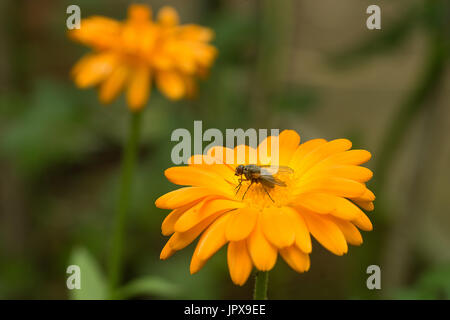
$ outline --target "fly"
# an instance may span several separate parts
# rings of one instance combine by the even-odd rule
[[[239,183],[236,189],[237,189],[236,194],[238,193],[242,185],[242,181],[250,181],[250,184],[243,195],[242,200],[244,199],[246,194],[250,188],[254,183],[260,183],[264,190],[272,201],[274,202],[267,189],[271,189],[277,186],[285,187],[287,186],[285,182],[273,176],[279,173],[283,173],[292,174],[294,170],[286,166],[276,166],[264,165],[260,166],[251,164],[252,165],[240,165],[236,167],[235,171],[235,175],[239,176]]]

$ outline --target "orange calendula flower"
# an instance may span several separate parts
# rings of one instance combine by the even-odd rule
[[[254,266],[263,272],[274,268],[279,253],[289,266],[298,272],[305,272],[310,268],[311,235],[328,250],[337,255],[347,254],[348,244],[360,245],[363,241],[358,228],[367,231],[373,230],[371,222],[361,208],[369,211],[373,210],[374,194],[364,185],[372,176],[372,171],[360,165],[370,160],[371,154],[364,150],[350,150],[352,145],[348,139],[331,140],[314,139],[301,144],[299,135],[295,131],[285,130],[278,136],[272,136],[263,141],[256,150],[242,144],[233,150],[222,147],[212,147],[206,155],[196,155],[191,158],[188,166],[173,167],[166,170],[165,175],[172,182],[186,187],[167,193],[156,200],[156,207],[173,210],[162,223],[162,235],[172,235],[161,252],[161,259],[165,259],[200,237],[192,258],[190,268],[191,274],[199,271],[209,258],[223,246],[228,243],[227,255],[229,272],[233,282],[239,286],[245,283]],[[274,143],[279,146],[278,159],[275,167],[271,150]],[[253,154],[256,160],[248,162]],[[245,159],[238,159],[243,152]]]
[[[128,19],[123,22],[100,16],[90,17],[81,21],[81,28],[69,31],[69,36],[73,39],[92,48],[94,52],[86,55],[73,67],[72,74],[76,85],[81,88],[99,86],[99,100],[104,103],[110,103],[125,87],[127,102],[131,110],[139,110],[147,103],[153,81],[159,89],[169,99],[175,100],[194,95],[196,86],[195,81],[196,76],[204,76],[215,59],[217,52],[216,48],[208,43],[213,39],[213,31],[207,28],[192,24],[186,25],[179,25],[179,18],[177,13],[172,7],[163,7],[158,13],[156,21],[151,18],[152,13],[150,7],[143,5],[130,5],[128,12]]]

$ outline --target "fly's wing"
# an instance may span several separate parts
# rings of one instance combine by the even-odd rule
[[[264,166],[260,166],[261,170],[261,176],[271,176],[281,174],[281,175],[286,174],[293,174],[294,172],[294,170],[289,167],[285,166],[280,166],[266,165],[262,165]]]
[[[276,185],[277,186],[287,187],[286,183],[279,179],[271,175],[263,175],[259,177],[259,182],[266,186],[270,188],[272,188]]]
[[[289,167],[285,166],[274,166],[270,165],[272,166],[260,166],[261,170],[260,174],[260,178],[259,178],[261,182],[262,183],[269,187],[279,186],[286,187],[286,183],[283,180],[283,176],[291,174],[295,173],[294,172],[294,170]]]

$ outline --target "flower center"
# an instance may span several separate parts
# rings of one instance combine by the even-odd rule
[[[292,198],[292,188],[294,177],[292,176],[283,176],[282,182],[286,183],[286,186],[275,185],[271,188],[270,185],[259,179],[257,182],[243,181],[239,189],[239,182],[239,177],[236,177],[235,188],[235,199],[246,203],[248,207],[251,207],[259,210],[270,207],[281,207],[287,205]]]
[[[138,23],[133,21],[125,24],[122,30],[121,36],[118,40],[118,50],[124,54],[134,58],[135,59],[137,58],[146,61],[151,53],[152,53],[159,38],[159,30],[157,26],[149,21],[145,21]]]

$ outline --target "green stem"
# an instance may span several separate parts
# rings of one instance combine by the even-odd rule
[[[122,261],[123,247],[126,223],[126,217],[129,207],[132,181],[137,153],[141,119],[141,112],[136,112],[131,114],[130,129],[129,127],[128,139],[123,151],[121,181],[120,192],[116,214],[113,235],[112,249],[110,256],[110,267],[109,281],[110,297],[113,298],[117,286],[120,280],[122,269]]]
[[[267,270],[266,272],[258,271],[256,274],[255,278],[254,299],[255,300],[267,300],[268,280],[269,273]]]

